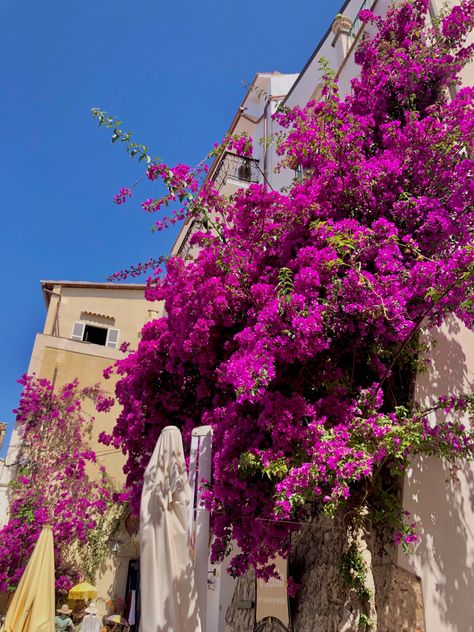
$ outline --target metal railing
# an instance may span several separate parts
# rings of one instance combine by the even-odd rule
[[[203,229],[203,223],[197,219],[193,219],[190,224],[187,231],[185,236],[177,252],[177,256],[182,258],[187,259],[190,254],[193,247],[191,244],[191,238],[195,232],[199,231]]]
[[[260,179],[260,171],[258,165],[258,161],[252,158],[240,156],[226,151],[213,177],[217,190],[223,185],[228,178],[244,183],[257,183]]]
[[[356,17],[353,22],[348,34],[348,39],[352,42],[356,39],[359,33],[363,26],[363,24],[359,17],[360,12],[367,9],[370,10],[374,4],[374,0],[364,0],[357,13]]]

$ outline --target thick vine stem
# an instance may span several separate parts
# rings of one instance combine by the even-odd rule
[[[372,564],[372,555],[369,544],[372,532],[370,514],[367,506],[363,506],[357,513],[355,518],[348,528],[347,537],[347,548],[341,563],[341,571],[343,582],[351,588],[351,604],[357,619],[349,623],[349,620],[344,621],[340,632],[348,631],[347,625],[358,625],[357,630],[361,632],[377,632],[377,614],[375,602],[375,583]]]

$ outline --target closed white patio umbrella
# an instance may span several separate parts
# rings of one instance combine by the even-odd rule
[[[141,502],[140,521],[141,551],[140,561],[141,577],[141,609],[140,632],[201,632],[201,626],[197,593],[194,580],[194,565],[188,530],[188,511],[191,495],[186,468],[181,433],[177,427],[167,426],[161,433],[145,473]]]

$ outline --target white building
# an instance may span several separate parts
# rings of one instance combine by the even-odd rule
[[[420,542],[413,557],[406,557],[400,548],[397,564],[421,577],[426,632],[469,632],[474,630],[474,495],[474,466],[465,465],[459,473],[456,481],[450,481],[449,469],[438,459],[423,459],[414,463],[404,483],[403,502],[405,507],[419,523]],[[320,93],[322,73],[319,61],[323,56],[337,73],[341,94],[350,92],[350,81],[359,72],[354,60],[354,53],[361,35],[365,28],[356,17],[361,9],[371,9],[376,15],[384,15],[391,3],[387,0],[347,0],[341,8],[340,13],[306,64],[284,101],[287,106],[304,106],[310,99],[317,99]],[[474,333],[454,318],[450,323],[434,333],[438,343],[431,355],[431,363],[428,373],[418,376],[415,397],[425,404],[448,392],[471,392],[474,386]],[[452,6],[458,3],[454,1],[431,0],[430,15],[436,16],[444,5]],[[474,64],[470,63],[462,72],[463,85],[474,85]]]
[[[424,459],[413,463],[404,485],[403,504],[419,523],[421,541],[413,557],[406,557],[400,549],[398,556],[398,566],[418,575],[421,581],[426,632],[474,632],[474,487],[474,466],[464,466],[455,482],[449,481],[450,473],[439,459]],[[320,61],[323,57],[336,72],[342,96],[350,91],[350,81],[360,71],[354,60],[354,52],[366,27],[356,18],[362,9],[369,9],[378,15],[384,15],[391,4],[390,0],[346,0],[337,15],[299,75],[258,74],[230,126],[230,133],[246,131],[255,138],[268,138],[279,129],[269,116],[280,102],[289,107],[304,106],[310,99],[318,99],[321,93],[323,72]],[[428,372],[417,377],[416,398],[426,403],[445,393],[472,391],[474,383],[474,332],[468,330],[454,318],[450,324],[435,332],[438,344],[431,356],[432,363]],[[225,155],[215,161],[209,175],[225,193],[231,193],[249,181],[267,182],[273,189],[280,189],[290,183],[295,174],[289,170],[278,174],[273,171],[278,161],[274,145],[265,143],[257,150],[253,161]],[[192,228],[192,221],[183,227],[172,253],[187,255],[186,245]],[[444,5],[455,6],[455,0],[431,0],[430,13],[432,18],[438,15]],[[474,81],[474,64],[463,69],[462,78],[464,85],[472,85]]]
[[[257,73],[244,98],[227,132],[230,135],[246,133],[254,139],[253,157],[239,156],[231,152],[225,152],[214,160],[208,175],[220,192],[230,195],[240,188],[247,187],[252,183],[268,181],[274,189],[281,188],[283,182],[274,172],[278,161],[272,145],[272,138],[279,126],[271,119],[278,106],[283,100],[298,76],[297,74],[282,74],[278,72]],[[172,249],[172,254],[186,258],[190,252],[189,240],[192,233],[200,228],[196,219],[187,219],[184,224]]]

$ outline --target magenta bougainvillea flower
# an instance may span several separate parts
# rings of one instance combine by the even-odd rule
[[[48,380],[24,375],[19,381],[24,388],[16,411],[22,446],[18,453],[18,474],[9,491],[10,509],[10,520],[0,531],[0,591],[13,590],[19,581],[44,524],[52,525],[55,551],[56,590],[66,593],[78,580],[87,576],[91,580],[105,553],[110,532],[123,508],[113,498],[115,487],[102,466],[96,466],[96,453],[88,446],[87,437],[93,421],[82,410],[82,399],[92,397],[100,410],[109,407],[113,401],[103,395],[98,387],[80,389],[76,380],[55,391]],[[96,476],[90,478],[87,471],[96,468]]]
[[[138,507],[144,469],[161,429],[170,423],[181,427],[186,443],[194,426],[209,424],[213,429],[213,475],[204,492],[206,506],[212,511],[213,560],[223,557],[232,538],[242,551],[231,563],[233,573],[240,574],[252,564],[264,578],[273,572],[270,561],[275,552],[286,554],[288,521],[304,520],[306,507],[332,514],[341,504],[359,501],[361,489],[370,489],[383,466],[403,474],[411,455],[436,454],[452,460],[473,458],[473,434],[459,422],[459,415],[472,412],[472,398],[448,394],[451,400],[432,403],[442,413],[433,427],[424,412],[412,404],[404,379],[421,359],[417,333],[455,315],[471,328],[473,324],[474,221],[473,184],[474,88],[458,89],[458,74],[473,53],[465,38],[474,23],[474,1],[465,0],[444,18],[436,32],[427,25],[427,0],[414,0],[390,9],[384,20],[364,11],[361,19],[374,22],[375,36],[363,40],[355,56],[361,70],[348,97],[342,99],[329,70],[321,101],[275,114],[284,132],[278,147],[283,165],[301,165],[305,174],[285,193],[270,191],[265,185],[253,184],[226,200],[207,181],[198,193],[190,169],[148,166],[148,179],[165,181],[166,197],[146,202],[148,210],[179,196],[187,202],[186,213],[199,219],[203,228],[192,237],[200,250],[192,261],[172,257],[148,283],[147,299],[164,302],[166,315],[145,325],[138,349],[113,367],[120,377],[115,391],[122,409],[112,434],[101,438],[127,452],[127,484],[133,506]],[[248,138],[232,141],[233,152],[252,153]],[[396,538],[410,544],[416,540],[410,528],[398,528]]]

